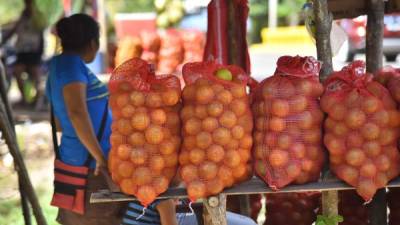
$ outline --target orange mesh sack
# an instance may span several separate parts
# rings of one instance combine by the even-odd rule
[[[169,75],[155,76],[149,64],[140,59],[132,59],[119,66],[113,73],[109,82],[110,96],[110,104],[113,115],[111,142],[112,147],[109,157],[109,167],[113,179],[121,188],[122,192],[136,196],[145,207],[167,189],[177,170],[178,160],[178,153],[181,141],[180,136],[179,102],[180,98],[180,84],[177,78]]]
[[[399,115],[396,109],[396,105],[389,93],[382,85],[375,81],[372,81],[372,76],[365,73],[365,66],[363,61],[356,61],[337,72],[333,73],[325,82],[325,91],[321,100],[321,108],[329,115],[325,122],[325,128],[324,143],[329,151],[330,157],[330,168],[338,177],[347,183],[356,188],[357,193],[366,201],[370,201],[375,193],[377,189],[385,187],[388,182],[399,174],[400,157],[397,146],[397,142],[399,135]]]
[[[183,143],[179,158],[180,166],[180,175],[186,186],[189,198],[193,201],[197,199],[220,193],[223,189],[248,178],[251,170],[250,161],[252,138],[251,134],[253,126],[253,122],[249,104],[249,98],[246,92],[246,88],[248,77],[239,67],[218,65],[213,62],[186,63],[183,68],[183,75],[186,85],[183,91],[183,108],[181,112]],[[220,79],[216,75],[224,74],[233,77],[232,81]]]
[[[324,159],[324,153],[322,147],[322,128],[323,114],[319,105],[319,98],[323,91],[323,87],[318,80],[320,65],[313,57],[299,57],[284,56],[279,58],[275,74],[261,82],[254,92],[254,101],[252,105],[255,124],[253,154],[256,174],[267,183],[273,189],[277,190],[291,183],[300,184],[318,180]]]

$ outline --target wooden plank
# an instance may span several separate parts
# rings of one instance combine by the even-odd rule
[[[284,188],[278,192],[299,192],[318,191],[341,190],[350,190],[354,188],[335,178],[325,180],[324,182],[317,182],[299,185],[291,185]],[[266,193],[277,193],[277,191],[274,191],[267,186],[265,182],[254,176],[253,178],[240,184],[228,189],[224,190],[223,193],[227,195],[255,194]],[[112,193],[107,190],[101,190],[97,192],[92,194],[90,200],[91,203],[102,203],[106,202],[127,201],[131,201],[135,200],[135,197],[126,195],[122,193]],[[187,198],[187,194],[184,187],[176,187],[174,188],[170,188],[164,193],[158,197],[159,199],[172,198]],[[400,187],[400,177],[388,183],[387,187]]]

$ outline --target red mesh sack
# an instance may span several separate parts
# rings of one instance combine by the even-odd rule
[[[393,70],[393,74],[392,72],[391,77],[389,80],[387,84],[387,87],[390,93],[394,99],[397,103],[400,103],[400,69],[396,69],[398,70]]]
[[[251,170],[249,161],[251,155],[253,122],[246,87],[248,77],[239,67],[218,65],[213,62],[186,63],[183,68],[183,75],[186,85],[183,91],[183,107],[181,111],[183,143],[179,158],[180,166],[180,175],[186,185],[189,198],[193,201],[197,199],[220,193],[224,188],[229,187],[247,178]],[[220,79],[213,75],[222,69],[229,71],[233,76],[233,82]]]
[[[176,173],[178,164],[178,153],[180,146],[180,121],[179,116],[180,84],[177,78],[169,75],[155,76],[151,66],[141,59],[133,59],[124,63],[113,71],[109,84],[110,94],[110,105],[113,113],[112,132],[110,139],[111,145],[111,150],[109,154],[109,167],[113,180],[120,186],[123,193],[136,196],[145,207],[167,189],[170,182]]]
[[[291,183],[295,183],[300,184],[318,180],[324,159],[324,154],[322,146],[322,128],[323,114],[320,108],[318,99],[324,90],[318,80],[318,73],[320,69],[320,64],[312,57],[299,57],[284,56],[278,59],[276,73],[260,83],[254,92],[254,101],[252,105],[253,114],[255,118],[255,130],[253,134],[254,140],[253,155],[256,174],[267,183],[272,189],[277,190]]]
[[[393,78],[394,77],[399,77],[400,75],[400,69],[396,69],[390,66],[387,66],[377,71],[374,77],[374,80],[380,83],[384,86],[387,87],[389,80]]]
[[[399,174],[400,157],[397,146],[397,141],[399,134],[398,125],[399,118],[395,103],[386,89],[376,81],[372,81],[372,76],[365,73],[365,66],[363,61],[356,61],[337,72],[333,73],[326,81],[325,86],[325,91],[321,100],[321,108],[329,115],[325,122],[325,128],[324,143],[329,151],[331,170],[341,179],[352,186],[356,187],[357,193],[367,201],[371,200],[377,189],[385,187],[388,182]]]
[[[149,63],[157,65],[158,59],[158,55],[160,47],[161,41],[159,36],[157,32],[153,31],[143,31],[140,33],[140,37],[142,42],[143,52],[141,56],[141,58]]]
[[[345,219],[339,224],[342,225],[368,225],[369,223],[368,214],[368,210],[366,205],[364,205],[364,201],[361,197],[357,195],[356,191],[352,190],[347,190],[343,191],[340,191],[339,194],[339,206],[338,204],[339,214]]]
[[[177,30],[168,30],[160,34],[161,44],[159,54],[159,60],[158,64],[157,69],[160,73],[171,73],[175,72],[178,65],[182,62],[184,53],[183,50],[182,40],[180,34]]]
[[[115,60],[115,66],[119,66],[120,65],[124,62],[128,60],[133,58],[140,57],[142,53],[143,50],[141,41],[139,37],[127,37],[119,41],[116,53]]]
[[[320,209],[320,192],[308,192],[306,193],[282,193],[266,194],[266,219],[263,225],[312,225],[315,221],[317,216],[316,212]]]
[[[398,187],[394,187],[396,188],[389,188],[388,194],[387,195],[387,199],[389,210],[389,225],[400,225],[400,200],[399,202],[400,196],[400,188]]]

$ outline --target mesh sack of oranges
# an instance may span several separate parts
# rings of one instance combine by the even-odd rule
[[[110,96],[110,104],[113,115],[111,142],[111,149],[109,157],[109,167],[113,180],[118,183],[124,193],[136,196],[145,207],[167,189],[171,180],[176,174],[178,163],[178,153],[180,146],[180,121],[179,117],[180,83],[176,77],[168,75],[155,75],[151,67],[147,62],[136,58],[126,62],[114,70],[109,82]]]
[[[157,67],[157,71],[161,73],[171,73],[175,72],[178,65],[182,62],[184,54],[182,39],[180,33],[176,30],[171,29],[161,33],[160,36],[161,40],[161,44],[159,54],[159,59]]]
[[[115,65],[118,66],[125,62],[126,61],[133,58],[139,57],[141,56],[143,51],[141,39],[138,37],[126,37],[118,42],[118,45],[115,58]]]
[[[317,216],[317,212],[321,206],[320,199],[321,197],[319,192],[308,192],[306,193],[282,193],[266,194],[266,212],[264,225],[312,225],[315,221]]]
[[[180,175],[186,186],[189,198],[193,201],[197,199],[217,194],[225,188],[230,186],[247,178],[251,170],[250,161],[252,142],[252,134],[253,122],[246,88],[248,77],[239,67],[219,65],[213,62],[186,63],[183,68],[183,75],[186,85],[182,92],[183,106],[181,113],[183,141],[181,152],[179,157],[180,167]]]
[[[369,225],[368,211],[367,207],[368,206],[364,205],[364,200],[353,190],[345,190],[339,192],[339,203],[338,207],[339,213],[344,219],[340,224],[341,225]]]
[[[158,55],[160,47],[161,41],[159,36],[157,32],[155,31],[142,31],[140,34],[141,42],[142,40],[143,53],[142,53],[140,58],[148,62],[149,63],[154,64],[156,65],[158,61]]]
[[[321,100],[321,108],[329,115],[325,122],[325,128],[324,143],[328,150],[330,155],[330,168],[339,178],[356,188],[357,193],[367,201],[371,200],[377,189],[385,187],[388,182],[399,174],[400,158],[397,146],[397,142],[399,135],[399,124],[400,120],[396,105],[389,93],[382,85],[377,82],[372,80],[372,75],[365,73],[365,63],[361,61],[356,61],[337,72],[333,73],[325,82],[325,91]]]
[[[319,176],[324,159],[324,155],[322,147],[322,131],[323,113],[320,108],[319,103],[319,98],[323,91],[323,87],[318,80],[318,75],[320,68],[320,64],[313,57],[287,56],[283,56],[278,60],[275,74],[261,82],[254,92],[254,101],[252,105],[253,114],[255,118],[255,124],[253,153],[256,174],[267,183],[273,189],[277,190],[291,183],[295,183],[299,184],[317,180]]]
[[[400,188],[398,187],[392,187],[394,188],[389,188],[389,190],[387,194],[387,198],[389,211],[389,225],[400,225],[400,200],[399,202],[400,196]]]

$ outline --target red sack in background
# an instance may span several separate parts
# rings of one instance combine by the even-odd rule
[[[186,85],[182,92],[183,100],[183,108],[181,112],[181,117],[183,124],[183,143],[179,158],[181,179],[185,182],[189,197],[193,202],[197,199],[220,193],[224,188],[229,187],[247,178],[251,171],[250,159],[252,143],[252,134],[253,122],[246,88],[248,77],[238,66],[225,66],[209,62],[184,64],[183,75]],[[220,69],[225,69],[233,75],[233,81],[222,80],[213,75]]]
[[[115,66],[119,66],[120,65],[126,61],[132,59],[132,58],[136,58],[141,56],[143,51],[141,39],[138,37],[127,37],[119,41],[116,53],[115,60]]]
[[[248,48],[246,38],[246,34],[247,30],[246,25],[249,9],[247,0],[237,0],[233,1],[234,7],[234,12],[235,24],[237,31],[234,36],[229,36],[230,33],[228,28],[228,8],[227,1],[223,0],[212,0],[208,6],[208,18],[207,39],[203,59],[203,61],[215,60],[219,63],[225,65],[229,64],[229,51],[232,51],[229,44],[233,39],[237,46],[235,49],[238,65],[239,66],[244,69],[247,74],[250,74],[250,60],[248,52]]]
[[[144,61],[136,58],[126,62],[113,71],[109,84],[110,94],[110,105],[113,113],[112,132],[110,139],[111,145],[111,150],[109,154],[109,167],[113,180],[120,186],[123,193],[136,196],[143,206],[147,206],[160,194],[167,190],[170,182],[176,173],[178,164],[178,154],[181,140],[180,135],[179,103],[180,97],[180,83],[176,77],[168,75],[155,75],[150,65]]]
[[[157,69],[158,73],[165,73],[169,74],[175,72],[178,65],[182,62],[183,58],[183,46],[179,31],[175,30],[168,30],[160,34],[161,44],[159,54],[159,59]]]
[[[399,202],[400,196],[400,188],[398,187],[394,187],[396,188],[389,188],[388,194],[387,195],[387,199],[389,211],[389,225],[400,225],[400,200]]]
[[[356,61],[337,72],[333,73],[325,82],[325,91],[321,100],[321,108],[329,115],[325,122],[325,128],[324,143],[329,151],[330,157],[330,168],[338,177],[357,189],[357,193],[365,200],[370,202],[377,189],[385,187],[388,182],[399,174],[400,170],[400,157],[397,146],[397,142],[399,135],[399,114],[396,109],[396,105],[389,93],[381,84],[372,80],[372,76],[365,73],[365,64],[361,61]]]
[[[266,194],[266,219],[263,225],[311,225],[315,222],[317,215],[317,211],[319,210],[321,203],[321,194],[318,192],[294,193],[282,193]]]
[[[205,38],[204,34],[200,31],[192,30],[182,30],[181,33],[182,40],[184,51],[184,56],[183,61],[184,63],[191,62],[197,62],[202,61],[203,53],[204,55]]]
[[[143,52],[141,56],[141,58],[149,63],[156,65],[157,65],[158,61],[158,55],[160,47],[161,41],[159,36],[157,32],[145,31],[140,32],[140,37],[142,42]]]
[[[317,79],[321,64],[312,57],[299,57],[284,56],[279,58],[275,74],[261,82],[254,92],[254,101],[252,105],[255,124],[253,153],[256,174],[267,183],[272,189],[277,190],[291,183],[301,184],[306,182],[315,181],[319,178],[324,159],[324,155],[322,143],[322,129],[323,113],[320,108],[318,100],[324,89]]]
[[[359,196],[357,195],[356,191],[352,190],[347,190],[343,191],[339,191],[339,206],[338,204],[339,214],[345,219],[339,224],[342,225],[369,225],[368,211],[367,207],[364,203],[363,199]]]

